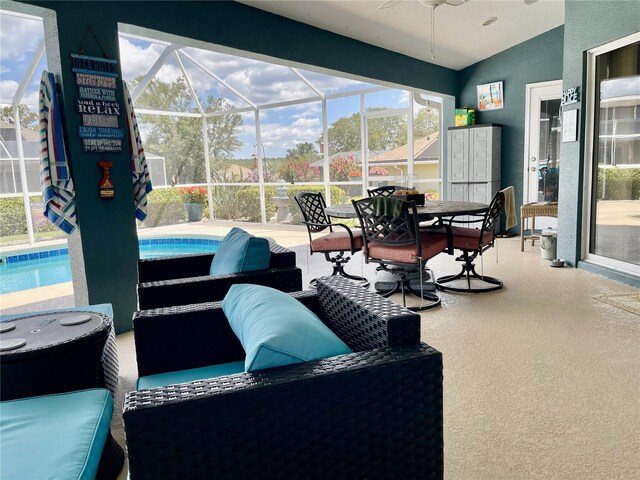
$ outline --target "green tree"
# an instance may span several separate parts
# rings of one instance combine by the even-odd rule
[[[288,149],[285,158],[288,160],[297,159],[301,159],[305,160],[314,161],[320,158],[318,153],[314,144],[309,142],[298,143],[294,149]]]
[[[145,114],[140,116],[141,129],[143,133],[145,150],[165,157],[169,178],[172,185],[179,183],[204,183],[206,179],[201,118]],[[149,83],[136,101],[137,107],[162,111],[199,113],[199,109],[184,77],[180,76],[177,80],[169,83],[154,79]],[[231,113],[207,118],[206,126],[210,160],[213,165],[224,164],[233,158],[233,152],[241,146],[238,136],[242,125],[242,117],[238,114]],[[202,106],[206,112],[222,112],[232,107],[225,99],[209,96]],[[218,168],[213,171],[225,171]]]
[[[36,129],[39,119],[38,114],[32,111],[24,104],[18,104],[18,113],[22,128]],[[0,119],[5,122],[14,123],[14,116],[13,107],[9,106],[0,108]]]
[[[297,144],[295,148],[287,150],[284,160],[280,163],[277,175],[280,179],[284,180],[289,183],[293,183],[297,181],[312,181],[319,173],[319,169],[311,167],[311,163],[319,159],[320,157],[313,143],[307,142]]]
[[[332,123],[328,129],[329,151],[329,156],[339,152],[353,151],[360,150],[361,146],[361,117],[359,113],[355,113],[348,117],[342,117]],[[323,137],[319,137],[318,141],[323,143]]]
[[[407,119],[403,116],[391,116],[393,117],[371,118],[368,123],[368,149],[375,151],[386,151],[407,144]],[[350,116],[341,118],[332,123],[328,130],[329,146],[329,156],[339,152],[359,151],[361,147],[361,117],[359,113],[355,113]],[[414,117],[414,138],[420,138],[439,131],[439,112],[422,109]],[[378,107],[367,109],[371,112],[385,110],[385,108]],[[317,141],[322,142],[322,136]]]
[[[414,137],[415,139],[427,136],[439,131],[440,117],[438,110],[432,110],[425,108],[418,111],[418,112],[414,117]]]
[[[407,135],[407,122],[405,117],[391,116],[393,117],[371,118],[368,123],[368,149],[376,151],[382,151],[391,149],[406,143]],[[342,117],[331,124],[328,130],[329,146],[329,156],[339,152],[359,151],[361,147],[361,117],[359,113],[355,113],[348,117]],[[368,112],[383,111],[384,107],[369,108]],[[320,143],[323,138],[319,138]]]

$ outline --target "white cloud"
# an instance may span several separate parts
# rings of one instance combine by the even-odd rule
[[[314,126],[273,123],[261,123],[261,132],[262,142],[267,152],[267,156],[277,156],[282,154],[287,149],[294,148],[297,144],[307,142],[314,143],[320,135],[322,131],[321,127],[312,128]]]
[[[0,15],[0,60],[23,61],[31,58],[37,47],[42,40],[44,35],[43,25],[41,21],[5,14]]]
[[[315,127],[313,126],[320,128],[320,126],[321,122],[319,118],[299,118],[293,122],[291,126],[298,127]]]
[[[0,80],[0,98],[4,100],[12,100],[19,86],[18,82],[11,80]]]
[[[119,46],[120,52],[121,66],[124,79],[128,81],[133,79],[141,75],[145,75],[153,65],[164,50],[165,46],[157,44],[150,44],[146,47],[136,45],[126,38],[120,36]]]

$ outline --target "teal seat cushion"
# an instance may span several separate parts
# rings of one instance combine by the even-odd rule
[[[10,314],[0,315],[0,322],[7,321],[26,315],[45,314],[53,312],[74,311],[89,311],[104,314],[113,320],[113,311],[111,303],[105,303],[103,304],[97,304],[93,305],[58,309],[52,310],[47,310],[35,312],[30,312],[18,314]]]
[[[0,402],[0,478],[5,480],[44,479],[95,479],[102,452],[108,435],[113,409],[112,395],[105,389],[90,389],[73,392],[27,398]]]
[[[270,258],[271,253],[268,240],[264,238],[256,237],[235,226],[223,239],[213,259],[210,270],[210,275],[237,273],[261,270],[265,270],[269,268]]]
[[[246,354],[245,363],[245,371],[252,371],[324,358],[352,352],[346,344],[341,340],[312,312],[294,298],[287,294],[272,288],[249,284],[237,284],[232,286],[223,301],[222,308],[229,321],[231,327],[243,346]]]
[[[225,375],[229,375],[244,372],[244,361],[239,361],[222,364],[159,374],[142,377],[138,378],[136,389],[141,390],[172,385],[211,378]]]

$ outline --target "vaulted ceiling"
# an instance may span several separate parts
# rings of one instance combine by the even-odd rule
[[[564,24],[564,0],[445,0],[401,0],[395,1],[373,0],[240,0],[245,4],[393,51],[449,68],[459,70],[559,26]],[[435,12],[433,34],[434,38],[432,55],[432,41],[431,16]],[[487,27],[482,24],[493,17],[497,19]],[[438,4],[434,9],[428,5]],[[451,3],[462,3],[456,7]]]

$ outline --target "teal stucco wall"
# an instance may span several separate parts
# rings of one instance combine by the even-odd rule
[[[504,95],[504,108],[499,110],[476,112],[476,123],[502,123],[502,149],[501,182],[502,188],[513,184],[515,191],[517,212],[523,202],[523,179],[525,122],[526,84],[562,79],[563,51],[563,26],[552,30],[464,69],[460,71],[460,88],[458,106],[468,106],[477,109],[477,95],[476,86],[496,81],[503,81]],[[561,177],[565,171],[561,168]],[[513,231],[520,231],[517,226]]]
[[[70,64],[70,53],[77,54],[89,25],[109,57],[119,60],[118,41],[118,22],[177,35],[200,41],[270,56],[302,64],[313,65],[365,77],[454,96],[458,89],[458,75],[455,71],[421,61],[234,2],[220,1],[103,2],[87,1],[34,1],[20,2],[53,10],[57,21],[44,20],[50,42],[56,42],[56,29],[60,56],[49,69],[61,74],[63,114],[66,121],[67,143],[77,196],[77,203],[89,303],[113,303],[116,328],[119,333],[131,329],[131,318],[137,302],[136,291],[138,249],[128,153],[99,155],[84,153],[77,134],[80,118],[72,109],[77,92]],[[99,159],[114,162],[111,174],[116,190],[116,198],[108,201],[99,200],[97,186],[100,179]],[[86,55],[103,56],[96,42],[90,37],[84,50]],[[121,82],[118,82],[117,95],[123,103]],[[124,118],[120,118],[120,127],[124,129]]]

